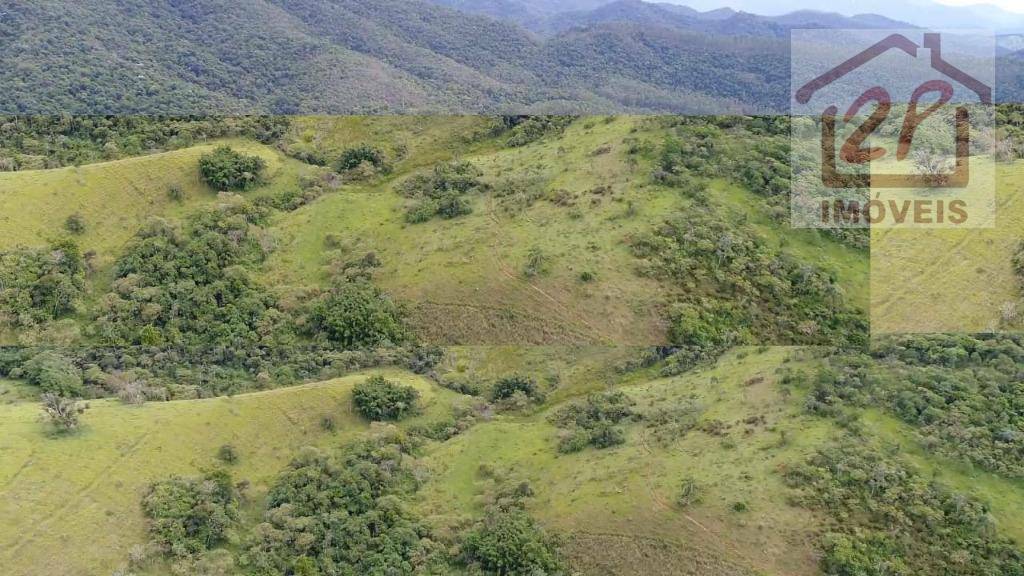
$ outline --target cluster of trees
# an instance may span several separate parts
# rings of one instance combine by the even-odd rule
[[[22,347],[0,348],[0,377],[22,379],[38,388],[40,395],[49,391],[69,397],[116,397],[133,404],[151,400],[183,399],[209,397],[334,378],[360,370],[386,366],[402,367],[421,374],[430,374],[443,355],[439,349],[415,344],[354,349],[344,349],[332,344],[295,343],[237,349],[212,346],[129,346],[62,348],[56,349]]]
[[[487,188],[479,178],[483,173],[471,163],[463,161],[453,161],[438,164],[428,173],[414,175],[402,183],[397,189],[402,195],[415,201],[407,210],[405,217],[407,222],[414,223],[424,222],[436,216],[448,219],[471,213],[472,207],[469,198],[469,194]]]
[[[235,136],[251,137],[265,143],[273,142],[284,133],[289,124],[288,116],[237,116],[181,117],[124,115],[110,116],[62,115],[39,116],[0,116],[0,171],[54,168],[134,156],[186,147],[215,138]]]
[[[242,349],[271,341],[285,319],[274,307],[274,299],[252,278],[248,267],[262,260],[269,248],[261,226],[268,213],[246,202],[222,206],[193,216],[182,226],[158,219],[151,220],[136,235],[115,265],[115,281],[100,305],[95,329],[101,341],[110,345],[139,345],[150,346],[173,345],[226,347]]]
[[[525,510],[525,499],[533,494],[528,484],[502,485],[488,503],[485,515],[449,537],[437,535],[415,514],[410,499],[420,486],[416,457],[419,441],[392,428],[351,444],[333,455],[314,448],[304,448],[274,481],[268,493],[262,519],[251,524],[237,513],[243,483],[233,484],[230,474],[220,469],[192,478],[175,477],[154,483],[143,498],[143,509],[149,520],[152,545],[172,561],[177,571],[188,574],[222,556],[224,566],[249,575],[342,576],[358,574],[450,574],[456,567],[477,573],[507,576],[553,576],[565,574],[556,539],[544,531]]]
[[[1012,161],[1024,157],[1024,105],[1018,104],[1000,104],[996,106],[996,139],[994,153],[998,161]]]
[[[593,394],[581,401],[573,402],[552,415],[551,420],[555,425],[564,430],[559,439],[558,450],[564,453],[577,452],[589,446],[597,448],[605,448],[625,443],[625,432],[620,424],[626,421],[638,419],[640,415],[632,409],[636,402],[620,390],[601,394]]]
[[[429,529],[412,511],[406,499],[419,487],[413,468],[415,445],[397,432],[357,443],[349,447],[339,456],[333,457],[312,448],[305,449],[276,480],[269,493],[264,520],[252,529],[252,536],[238,560],[247,572],[254,575],[301,574],[341,575],[348,574],[414,574],[443,559],[429,537]]]
[[[538,116],[502,116],[502,126],[508,130],[506,144],[511,147],[524,146],[547,136],[561,134],[576,118],[572,116],[546,115]]]
[[[366,418],[373,421],[399,420],[417,411],[417,401],[420,395],[415,388],[395,383],[379,375],[375,375],[356,385],[353,389],[352,399],[355,409]]]
[[[0,253],[0,326],[24,328],[35,326],[74,313],[82,296],[84,288],[87,263],[76,243],[71,240],[60,240],[44,248],[17,248]]]
[[[556,540],[546,533],[525,510],[517,507],[504,508],[493,508],[462,537],[463,562],[481,568],[485,573],[506,576],[554,576],[565,573],[564,562],[559,555]]]
[[[483,493],[484,515],[458,535],[455,563],[470,568],[472,574],[480,573],[513,576],[559,576],[567,573],[564,560],[561,555],[559,538],[543,529],[527,511],[528,500],[536,494],[527,480],[520,479],[511,471],[498,470],[488,464],[481,464],[477,473],[491,484]]]
[[[249,190],[263,183],[263,172],[266,167],[266,163],[261,157],[239,153],[228,146],[219,146],[212,152],[201,156],[199,162],[199,170],[202,177],[210,186],[220,191],[242,191]]]
[[[795,170],[790,143],[790,120],[784,116],[708,116],[694,117],[686,116],[657,120],[669,126],[674,133],[664,141],[656,159],[657,167],[653,176],[656,181],[679,188],[701,201],[708,200],[703,194],[703,186],[707,179],[722,178],[741,186],[761,196],[769,213],[779,222],[786,221],[790,216],[791,191]],[[822,230],[842,243],[866,250],[869,241],[868,230],[852,228],[830,228]],[[820,159],[800,159],[796,162],[820,162]]]
[[[186,562],[226,542],[230,532],[237,527],[239,520],[239,493],[229,473],[223,470],[215,470],[198,477],[174,477],[153,483],[142,500],[142,508],[149,521],[150,540],[158,549],[177,560]]]
[[[309,325],[313,328],[315,335],[332,343],[348,348],[359,348],[403,343],[410,337],[404,324],[405,310],[365,278],[341,279],[330,290],[313,303],[309,316]]]
[[[642,259],[640,273],[663,279],[686,289],[687,296],[673,304],[670,310],[670,339],[676,345],[708,347],[725,346],[754,341],[788,342],[797,344],[864,344],[867,340],[867,320],[863,312],[850,306],[844,297],[842,288],[833,276],[813,266],[796,260],[767,244],[743,223],[725,221],[706,211],[693,211],[659,225],[653,232],[633,240],[632,251]]]
[[[1024,362],[1024,339],[1016,335],[934,335],[888,338],[880,341],[869,356],[859,353],[834,354],[827,367],[817,372],[811,380],[807,407],[814,413],[840,417],[846,408],[865,406],[879,407],[914,427],[924,445],[931,451],[942,453],[990,471],[1017,478],[1024,478],[1024,409],[1024,392],[1020,385],[1020,367]]]
[[[947,490],[937,483],[916,473],[875,446],[855,439],[848,439],[820,451],[807,462],[786,471],[786,480],[789,485],[800,490],[799,503],[827,512],[833,521],[823,540],[822,570],[829,576],[920,574],[955,574],[959,576],[1024,575],[1024,555],[1012,541],[997,534],[994,520],[983,504],[965,495]]]

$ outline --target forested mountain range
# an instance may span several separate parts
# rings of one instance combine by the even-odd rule
[[[394,113],[440,112],[567,113],[608,112],[746,113],[785,112],[788,102],[788,29],[799,26],[906,26],[878,17],[845,18],[837,15],[800,13],[771,18],[725,11],[699,13],[682,7],[627,1],[596,7],[588,0],[544,4],[500,0],[490,15],[475,14],[419,0],[209,0],[89,0],[73,3],[56,0],[10,0],[0,16],[0,83],[5,113],[237,113],[241,112]],[[545,33],[531,31],[514,20],[492,17],[515,13],[536,14],[546,5]],[[1019,61],[1006,59],[1002,99],[1014,98]]]
[[[894,20],[875,14],[860,14],[850,17],[836,13],[813,10],[799,10],[779,16],[766,16],[725,8],[702,12],[683,5],[661,2],[646,2],[642,0],[625,0],[561,3],[542,3],[523,0],[434,0],[440,4],[447,5],[465,12],[489,15],[498,19],[516,22],[538,33],[553,34],[575,27],[595,25],[608,22],[625,22],[695,31],[709,34],[733,36],[742,35],[788,38],[790,30],[796,28],[880,28],[884,29],[913,28],[912,24]]]

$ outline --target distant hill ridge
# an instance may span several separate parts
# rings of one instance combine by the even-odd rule
[[[681,6],[627,0],[605,3],[595,0],[436,0],[446,6],[420,0],[183,0],[8,0],[0,17],[0,113],[17,114],[67,112],[85,114],[164,113],[313,113],[346,114],[409,113],[785,113],[788,108],[789,68],[788,30],[802,26],[907,27],[874,14],[851,17],[807,11],[772,18],[723,9],[703,13]],[[1003,99],[1019,94],[1021,59],[1007,57]],[[528,29],[515,21],[519,17],[544,27]]]

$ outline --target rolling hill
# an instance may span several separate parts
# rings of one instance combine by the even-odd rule
[[[808,412],[804,405],[811,393],[805,384],[794,384],[794,376],[822,369],[821,350],[790,348],[734,349],[709,366],[675,376],[659,376],[659,365],[625,371],[612,369],[637,350],[561,348],[535,349],[451,348],[439,369],[443,380],[454,374],[477,377],[523,370],[547,378],[551,399],[542,406],[482,419],[449,440],[428,440],[415,457],[424,483],[408,502],[442,542],[483,511],[485,498],[505,482],[527,484],[533,494],[526,509],[559,538],[570,569],[581,574],[733,575],[738,574],[819,574],[824,533],[862,520],[835,523],[824,508],[801,504],[801,492],[788,479],[803,463],[852,433],[860,444],[888,457],[885,467],[947,486],[984,503],[1000,534],[1020,539],[1024,528],[1015,512],[1024,498],[1019,482],[969,467],[921,448],[914,429],[876,410],[856,411],[856,418],[830,418]],[[235,478],[248,481],[242,508],[242,524],[258,521],[275,476],[304,445],[330,451],[383,430],[350,412],[350,389],[365,373],[319,383],[230,397],[125,406],[112,401],[93,401],[80,434],[51,438],[35,417],[35,405],[19,399],[0,406],[0,444],[7,455],[0,470],[6,532],[0,532],[5,567],[25,576],[59,571],[68,575],[106,573],[124,565],[146,539],[146,520],[138,505],[148,483],[169,475],[192,475],[216,465],[215,452],[224,442],[233,444],[240,459],[229,467]],[[555,449],[561,433],[552,416],[592,392],[619,391],[632,400],[638,419],[625,425],[624,441],[615,447],[562,454]],[[416,387],[423,397],[424,413],[398,425],[404,431],[445,417],[455,405],[471,406],[476,400],[437,386],[419,376],[390,370],[387,377]],[[166,574],[162,560],[133,565],[138,574]],[[699,499],[680,504],[680,485],[699,486]],[[337,429],[326,432],[318,423],[325,414],[335,417]],[[226,548],[236,550],[251,533],[243,528]],[[55,558],[51,551],[58,540],[64,553]],[[906,448],[901,454],[885,450],[893,444]],[[853,432],[851,421],[862,422],[861,432]]]
[[[270,201],[302,190],[318,190],[319,198],[275,213],[265,226],[272,247],[253,275],[283,303],[302,301],[313,290],[327,290],[342,268],[372,254],[372,282],[408,308],[408,325],[421,339],[435,344],[590,343],[613,345],[649,345],[669,342],[675,302],[722,299],[721,290],[751,290],[742,284],[723,288],[711,272],[697,272],[700,281],[666,276],[675,264],[658,260],[665,252],[640,253],[668,239],[649,236],[665,221],[694,226],[719,226],[751,244],[753,261],[737,264],[729,279],[743,275],[739,268],[773,260],[798,262],[841,288],[840,311],[810,303],[817,297],[796,293],[784,299],[773,296],[777,287],[754,289],[749,310],[782,306],[770,322],[750,326],[748,338],[788,344],[826,336],[797,333],[795,317],[840,318],[848,309],[851,321],[865,321],[868,301],[867,252],[814,230],[790,230],[768,206],[774,200],[716,171],[709,175],[707,195],[694,199],[651,178],[665,139],[691,129],[640,117],[598,117],[575,120],[563,129],[521,145],[509,146],[510,133],[484,117],[438,118],[311,117],[295,119],[277,149],[245,140],[225,140],[165,153],[68,168],[0,174],[0,204],[7,214],[25,213],[27,217],[8,220],[4,248],[44,246],[58,236],[70,215],[80,218],[86,230],[75,237],[83,252],[91,252],[89,286],[81,312],[88,318],[111,288],[113,265],[152,216],[174,219],[239,200]],[[408,220],[413,204],[404,186],[453,162],[465,162],[480,174],[474,180],[479,191],[465,196],[467,214],[418,222]],[[223,143],[266,159],[266,184],[244,194],[218,195],[198,176],[198,157]],[[334,157],[362,145],[374,146],[394,161],[387,173],[340,182],[330,171],[295,159],[303,156]],[[22,342],[45,341],[49,336],[26,330]],[[712,255],[699,254],[690,266],[710,267]],[[741,138],[778,144],[781,135],[768,139],[751,133]],[[840,338],[866,335],[866,327],[835,335]],[[167,193],[178,185],[184,199],[172,202]],[[711,215],[715,224],[699,223],[698,214]],[[104,216],[115,209],[121,216],[115,221]]]

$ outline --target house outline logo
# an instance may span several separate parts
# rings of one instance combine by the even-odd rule
[[[836,145],[836,120],[839,108],[831,104],[821,114],[821,181],[830,188],[965,188],[970,178],[970,112],[966,106],[960,105],[955,108],[955,160],[953,173],[892,174],[842,173],[838,168]],[[980,104],[989,105],[993,103],[992,88],[949,62],[942,57],[941,34],[936,32],[924,32],[921,46],[899,33],[891,34],[803,85],[795,93],[795,102],[807,105],[815,93],[891,50],[899,50],[916,59],[921,48],[929,50],[931,68],[976,94]],[[867,164],[886,155],[888,151],[882,147],[866,148],[860,146],[887,118],[892,105],[891,97],[882,86],[872,86],[853,102],[843,118],[845,122],[850,123],[865,104],[875,102],[875,110],[846,140],[838,154],[851,164]],[[909,152],[917,126],[952,98],[954,88],[947,80],[927,80],[914,90],[908,105],[897,146],[897,160],[903,160]],[[922,95],[938,91],[940,97],[919,114],[917,106]]]

